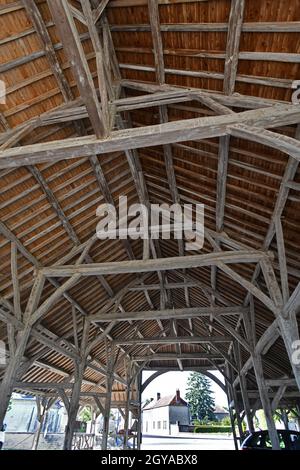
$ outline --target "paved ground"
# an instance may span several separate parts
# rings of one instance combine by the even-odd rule
[[[232,437],[228,436],[224,436],[207,434],[201,434],[201,437],[184,433],[184,435],[176,437],[163,436],[159,437],[155,436],[143,436],[142,450],[147,450],[219,450],[234,450],[234,443]]]

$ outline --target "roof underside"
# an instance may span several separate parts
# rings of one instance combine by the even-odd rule
[[[88,156],[0,170],[0,293],[1,297],[0,338],[8,343],[8,331],[4,316],[9,310],[4,298],[13,304],[13,288],[11,272],[11,240],[17,244],[21,310],[24,312],[33,284],[36,269],[57,264],[75,247],[88,241],[95,233],[97,223],[96,208],[111,197],[118,208],[118,197],[125,194],[131,202],[139,202],[137,189],[124,151],[100,154],[95,158],[102,170],[106,187]],[[292,81],[299,79],[300,47],[300,0],[250,1],[246,0],[239,49],[239,57],[234,93],[269,100],[291,103]],[[165,83],[177,87],[200,89],[224,96],[225,63],[231,2],[227,0],[171,1],[158,1],[164,55]],[[222,230],[231,240],[256,250],[267,249],[274,254],[274,269],[280,284],[280,277],[276,237],[267,238],[289,160],[288,154],[256,142],[231,136],[229,146],[225,209]],[[0,146],[11,129],[18,128],[39,116],[63,105],[66,101],[38,33],[22,1],[1,0],[0,15],[1,80],[7,84],[7,102],[1,106]],[[24,356],[36,358],[22,378],[22,382],[61,382],[67,379],[71,382],[74,368],[69,346],[58,338],[74,343],[74,312],[80,340],[83,316],[96,314],[125,286],[139,281],[135,274],[83,277],[59,299],[35,328],[40,335],[31,337]],[[146,94],[147,84],[158,84],[147,0],[109,0],[104,13],[110,28],[122,81],[122,99]],[[171,144],[177,189],[181,203],[203,203],[205,207],[205,228],[216,231],[217,185],[220,137],[190,140]],[[188,279],[192,287],[169,290],[169,308],[178,308],[242,305],[247,295],[247,290],[219,269],[207,267],[166,271],[166,283],[180,283]],[[163,337],[163,331],[180,336],[229,335],[224,326],[208,317],[179,318],[174,326],[170,320],[118,321],[109,333],[108,339]],[[290,295],[296,287],[300,278],[299,237],[300,201],[299,197],[300,171],[295,167],[294,190],[290,187],[281,217],[285,245]],[[163,145],[137,149],[150,203],[174,203],[167,172]],[[50,123],[20,134],[13,147],[76,137],[81,132],[94,134],[90,119],[85,115],[82,120]],[[153,354],[179,354],[175,344],[153,345],[133,344],[122,346],[117,360],[113,400],[120,403],[125,400],[125,358]],[[130,241],[130,247],[120,240],[96,241],[89,251],[90,262],[99,263],[143,258],[143,246],[140,240]],[[56,55],[73,98],[83,104],[65,49],[46,2],[38,0],[36,4],[49,33]],[[204,358],[182,359],[181,365],[187,370],[196,368],[209,370],[224,366],[224,357],[230,350],[230,342],[217,344],[180,344],[180,354],[214,353],[213,363]],[[105,392],[105,368],[107,364],[107,343],[103,340],[94,347],[84,376],[83,393]],[[158,310],[162,307],[161,291],[127,290],[118,306],[119,312]],[[291,368],[282,339],[278,338],[263,357],[265,378],[292,377]],[[214,111],[198,100],[187,99],[166,105],[169,122],[216,115]],[[121,116],[136,128],[160,123],[159,107],[132,110]],[[98,89],[95,54],[86,25],[75,19],[94,82]],[[274,320],[274,313],[255,298],[256,334],[258,340]],[[159,240],[160,257],[179,257],[179,246],[177,240]],[[250,282],[257,263],[231,264],[232,268]],[[152,360],[145,365],[150,368],[180,369],[178,361],[170,356],[170,360]],[[64,279],[46,279],[41,302],[50,296]],[[247,337],[240,316],[235,313],[224,317],[232,329],[240,325],[240,336]],[[296,135],[295,123],[271,130],[292,137]],[[143,276],[144,284],[160,284],[161,280],[156,271]],[[89,335],[91,339],[110,324],[93,322]],[[249,390],[257,390],[252,369],[247,376]],[[263,291],[268,291],[261,272],[255,281]],[[190,254],[210,253],[212,248],[206,239],[203,249]],[[232,104],[231,109],[240,113],[250,108]],[[242,364],[247,361],[250,353],[241,347]],[[71,1],[72,5],[82,12],[80,1]],[[75,255],[66,264],[74,264],[78,256],[75,249]],[[220,248],[229,250],[225,243],[219,241]],[[45,345],[40,337],[53,342]],[[146,88],[139,90],[139,85],[146,83]]]

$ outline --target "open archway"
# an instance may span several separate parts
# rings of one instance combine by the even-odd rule
[[[141,390],[142,394],[145,390],[150,384],[150,383],[158,377],[170,371],[166,368],[165,370],[155,371],[142,385]],[[202,371],[201,369],[200,373],[206,376],[215,382],[222,390],[226,395],[226,390],[225,386],[215,375],[208,371]]]

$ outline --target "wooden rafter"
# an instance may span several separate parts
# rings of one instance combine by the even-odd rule
[[[107,135],[107,130],[105,122],[88,64],[75,24],[72,13],[67,0],[52,0],[48,2],[49,7],[63,43],[64,49],[68,55],[80,94],[84,101],[93,127],[99,138]]]

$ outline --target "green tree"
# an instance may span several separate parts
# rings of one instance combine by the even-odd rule
[[[86,423],[90,421],[91,421],[92,417],[92,412],[90,408],[91,407],[85,406],[79,415],[80,420]]]
[[[196,372],[192,372],[189,377],[187,383],[188,389],[187,387],[186,399],[189,405],[192,418],[200,420],[214,420],[214,414],[215,402],[213,397],[213,393],[210,387],[210,381],[203,374]]]

